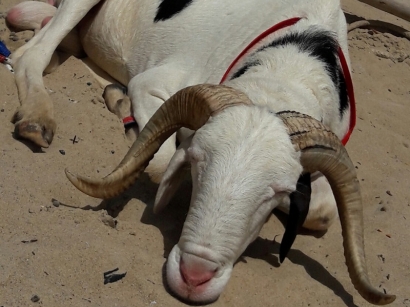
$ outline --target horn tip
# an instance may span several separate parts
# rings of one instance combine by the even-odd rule
[[[67,167],[66,169],[64,169],[65,174],[70,181],[72,180],[70,180],[72,177],[76,177],[75,176],[72,172],[71,173]]]
[[[84,183],[86,183],[86,182],[85,178],[82,178],[82,177],[75,174],[68,170],[70,169],[66,168],[65,171],[66,176],[71,183],[79,190],[91,196],[93,196],[86,188],[85,190]],[[94,197],[98,197],[96,196],[94,196]]]
[[[65,172],[66,176],[69,180],[69,181],[73,183],[73,181],[76,181],[77,177],[75,174],[68,170],[70,169],[66,168],[65,167]]]
[[[106,183],[104,179],[100,180],[95,180],[84,177],[73,173],[66,168],[65,173],[69,181],[80,191],[92,197],[106,199],[114,197],[120,194],[119,190],[115,191],[108,189]]]
[[[389,294],[383,293],[373,288],[370,292],[364,295],[361,295],[370,303],[376,305],[386,305],[390,304],[395,301],[396,297],[396,295]]]
[[[395,301],[396,299],[396,295],[386,294],[383,299],[382,302],[383,305],[389,304]]]

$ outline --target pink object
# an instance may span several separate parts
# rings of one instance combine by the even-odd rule
[[[214,277],[216,273],[217,264],[208,260],[192,255],[185,255],[181,258],[180,265],[180,272],[183,279],[185,283],[189,286],[197,287],[206,283]]]

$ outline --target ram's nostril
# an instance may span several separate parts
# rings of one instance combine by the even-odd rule
[[[204,284],[210,280],[211,280],[214,275],[215,275],[215,271],[208,271],[194,270],[190,270],[186,269],[184,265],[182,263],[180,269],[181,275],[185,283],[191,286],[198,286]]]
[[[190,254],[185,254],[181,257],[180,266],[180,270],[181,276],[183,280],[187,285],[195,287],[205,284],[213,278],[218,270],[218,267],[216,263],[203,258],[198,257]]]

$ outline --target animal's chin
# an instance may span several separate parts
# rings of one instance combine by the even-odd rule
[[[182,275],[180,267],[181,252],[177,244],[172,250],[168,258],[166,266],[166,277],[167,285],[172,293],[179,299],[184,302],[193,305],[200,304],[202,305],[209,304],[217,300],[224,289],[231,275],[232,268],[227,268],[216,276],[207,281],[196,286],[192,286],[188,284]]]

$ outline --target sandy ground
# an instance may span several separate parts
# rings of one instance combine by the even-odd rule
[[[120,198],[105,202],[88,197],[76,190],[67,180],[63,172],[64,168],[97,177],[107,174],[122,158],[128,147],[121,123],[101,102],[102,90],[78,60],[70,57],[55,73],[45,76],[45,83],[55,104],[58,129],[51,148],[39,151],[13,138],[13,127],[10,120],[19,103],[13,76],[4,66],[0,65],[0,300],[0,306],[184,306],[166,291],[162,275],[165,258],[178,239],[189,201],[190,187],[188,183],[183,186],[167,211],[157,216],[151,212],[157,186],[146,180],[141,180]],[[410,306],[410,244],[407,236],[410,225],[410,133],[408,128],[410,109],[410,42],[394,35],[359,29],[349,33],[349,40],[358,110],[357,127],[347,147],[361,180],[365,217],[365,241],[369,273],[373,284],[398,296],[392,306]],[[276,215],[264,227],[258,239],[236,265],[227,288],[214,306],[370,306],[355,291],[349,279],[344,261],[340,227],[338,222],[322,237],[303,235],[298,237],[287,260],[280,266],[278,260],[278,243],[272,243],[274,236],[279,243],[285,229]],[[387,21],[410,30],[410,24],[354,0],[347,0],[342,4],[350,21],[362,17]],[[19,0],[0,0],[0,37],[13,51],[33,35],[30,31],[13,35],[4,25],[4,12]],[[104,285],[103,272],[119,267],[119,273],[127,272],[125,279]],[[110,226],[110,217],[103,208],[121,208],[110,213],[116,222],[115,229]],[[52,197],[60,201],[60,207],[53,206]],[[39,302],[31,302],[34,295],[39,297]],[[74,135],[79,141],[73,144]]]

